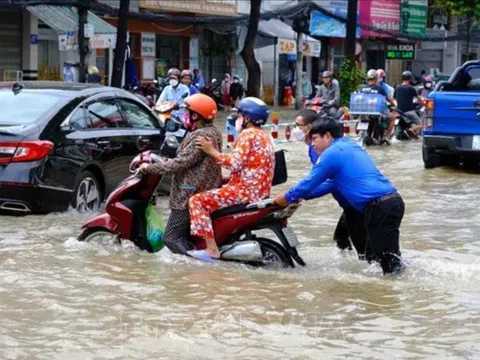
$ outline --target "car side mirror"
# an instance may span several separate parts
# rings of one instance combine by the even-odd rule
[[[454,89],[454,85],[451,83],[447,81],[439,81],[435,88],[435,90],[440,91],[453,91]]]
[[[71,133],[75,131],[75,127],[74,129],[71,125],[67,124],[64,124],[60,126],[60,130],[61,132],[66,134]]]

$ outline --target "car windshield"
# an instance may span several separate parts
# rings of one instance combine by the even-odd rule
[[[39,119],[60,101],[61,99],[58,94],[45,92],[24,90],[20,91],[16,96],[11,89],[0,90],[0,125],[23,125],[33,123]]]

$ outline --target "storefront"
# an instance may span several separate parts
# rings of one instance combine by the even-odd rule
[[[191,24],[177,24],[173,19],[171,23],[158,23],[136,20],[129,20],[128,25],[128,30],[130,34],[130,44],[132,51],[131,55],[135,63],[138,76],[141,81],[149,82],[157,78],[165,76],[169,68],[190,69],[199,68],[208,74],[208,70],[223,71],[225,66],[217,60],[226,61],[224,56],[209,56],[208,51],[214,52],[212,47],[223,43],[222,38],[210,31],[205,31],[201,27]],[[168,13],[174,18],[175,14],[182,15],[186,14],[237,16],[237,0],[227,0],[213,1],[201,0],[184,2],[170,0],[154,1],[140,0],[140,9],[144,11]],[[106,21],[115,26],[117,25],[117,19],[105,18]]]
[[[45,80],[60,81],[64,79],[66,69],[73,74],[73,81],[82,81],[78,77],[79,56],[78,47],[78,13],[75,7],[41,5],[26,8],[36,19],[38,31],[38,36],[36,57],[38,72],[38,80]],[[89,11],[87,17],[88,26],[91,30],[91,34],[86,33],[89,51],[86,61],[86,65],[96,65],[99,69],[105,84],[109,84],[109,70],[103,55],[97,57],[97,52],[104,53],[107,48],[112,54],[116,39],[116,28],[107,23]]]

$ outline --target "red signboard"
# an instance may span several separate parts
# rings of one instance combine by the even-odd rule
[[[391,32],[399,32],[400,28],[400,10],[401,0],[359,0],[360,14],[360,23]],[[362,29],[361,36],[364,37],[390,37],[392,36]]]

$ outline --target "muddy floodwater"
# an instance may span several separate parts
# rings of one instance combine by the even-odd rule
[[[421,158],[421,142],[404,144],[398,142],[387,148],[368,149],[375,160],[401,193],[406,204],[406,212],[401,229],[401,248],[409,269],[398,278],[383,277],[379,266],[358,262],[354,253],[342,253],[332,245],[332,234],[341,211],[333,199],[328,197],[304,204],[289,222],[298,234],[301,244],[299,251],[309,265],[304,268],[270,271],[227,263],[211,265],[173,255],[166,250],[152,256],[127,246],[103,247],[77,242],[80,225],[91,216],[71,212],[42,216],[0,217],[0,358],[5,359],[369,359],[479,359],[480,348],[480,171],[443,168],[425,171]],[[284,144],[288,150],[289,182],[275,189],[274,193],[287,188],[307,173],[309,167],[304,144]],[[166,199],[160,199],[158,209],[168,215]]]

